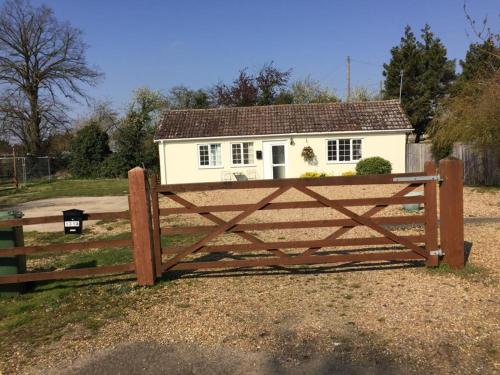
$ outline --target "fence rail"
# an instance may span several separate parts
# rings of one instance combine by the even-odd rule
[[[134,263],[126,263],[115,265],[85,268],[58,270],[52,271],[30,272],[22,274],[0,276],[0,284],[19,283],[45,280],[68,279],[81,277],[131,272],[135,270]],[[133,246],[132,240],[128,239],[112,239],[108,240],[97,240],[80,242],[55,243],[46,245],[20,246],[0,249],[0,257],[5,256],[20,256],[31,255],[41,253],[63,253],[90,249],[113,248],[117,248],[125,246]],[[42,224],[64,222],[63,215],[4,220],[0,221],[0,228],[11,227],[19,227],[36,224]],[[90,213],[84,215],[84,220],[123,219],[129,219],[129,211],[114,212]]]

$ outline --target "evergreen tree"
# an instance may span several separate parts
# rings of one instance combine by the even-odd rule
[[[90,178],[99,176],[101,164],[111,152],[108,144],[109,140],[108,134],[103,130],[95,120],[90,120],[88,124],[81,128],[73,139],[70,144],[70,154],[69,169],[74,177]]]
[[[403,75],[403,83],[401,93],[401,102],[418,136],[422,135],[433,117],[438,100],[447,94],[450,85],[455,77],[454,61],[447,58],[447,51],[442,43],[431,31],[429,26],[425,25],[421,35],[421,41],[417,40],[410,27],[406,26],[404,35],[401,39],[400,45],[391,49],[391,59],[389,63],[384,65],[383,75],[385,76],[384,97],[388,99],[399,98],[401,71]]]
[[[492,77],[495,72],[500,72],[500,46],[491,38],[481,43],[472,43],[469,47],[464,60],[460,60],[460,64],[462,68],[462,72],[459,77],[459,82],[467,81]]]

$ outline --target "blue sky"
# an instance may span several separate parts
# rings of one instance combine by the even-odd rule
[[[185,0],[181,1],[139,0],[105,1],[33,0],[34,5],[44,3],[53,9],[57,17],[83,30],[85,40],[89,45],[87,59],[105,73],[105,78],[97,87],[87,90],[97,100],[110,100],[118,111],[123,109],[135,88],[146,86],[166,92],[172,86],[181,84],[194,88],[206,88],[220,80],[228,81],[237,75],[238,70],[244,66],[254,71],[272,59],[280,69],[293,69],[293,80],[308,75],[334,89],[339,96],[345,95],[345,59],[349,54],[352,59],[351,73],[353,85],[364,85],[376,90],[382,77],[381,65],[389,60],[390,48],[399,43],[404,28],[408,23],[416,32],[427,22],[445,44],[450,58],[462,58],[470,42],[466,34],[467,25],[463,11],[463,0],[416,0],[292,1],[201,1]],[[491,25],[497,27],[500,0],[468,0],[471,14],[479,19],[488,14]],[[83,113],[86,109],[76,106],[75,113]]]

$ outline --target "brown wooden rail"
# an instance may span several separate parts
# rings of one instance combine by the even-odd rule
[[[58,270],[54,271],[31,272],[20,274],[4,276],[0,276],[0,284],[38,281],[47,280],[67,279],[91,276],[121,273],[134,271],[135,267],[133,263],[127,263],[117,265],[87,268]],[[110,248],[115,248],[125,246],[133,246],[132,239],[116,239],[114,240],[99,240],[80,242],[74,242],[53,244],[15,247],[0,249],[0,257],[4,256],[27,255],[45,252],[50,253],[59,253],[89,249]],[[40,224],[63,222],[63,215],[53,215],[55,216],[35,217],[0,221],[0,227],[13,227]],[[112,212],[92,213],[84,214],[84,220],[127,219],[129,219],[129,211],[121,211],[117,212]],[[61,226],[61,231],[65,229]]]
[[[170,191],[177,192],[206,191],[215,190],[238,189],[271,188],[276,188],[290,186],[328,186],[351,185],[389,184],[408,184],[408,182],[398,181],[394,181],[394,177],[401,177],[422,176],[422,173],[403,173],[401,174],[373,175],[365,176],[342,176],[315,178],[295,178],[271,180],[228,181],[224,182],[192,183],[159,185],[155,186],[156,191],[161,193]]]
[[[63,215],[59,215],[47,216],[39,217],[23,218],[19,219],[3,220],[0,221],[0,228],[5,227],[28,226],[26,225],[42,224],[64,222]],[[87,213],[84,214],[84,220],[95,220],[118,219],[129,219],[129,211],[120,211],[118,212]]]

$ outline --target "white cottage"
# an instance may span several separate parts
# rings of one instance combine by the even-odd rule
[[[306,172],[321,172],[336,176],[355,169],[357,162],[363,158],[381,156],[392,163],[394,173],[405,172],[405,149],[407,136],[413,128],[397,100],[367,102],[261,106],[228,108],[176,110],[165,111],[159,123],[155,136],[159,149],[161,183],[185,183],[253,179],[295,178]],[[311,158],[303,158],[304,147],[315,155]]]

